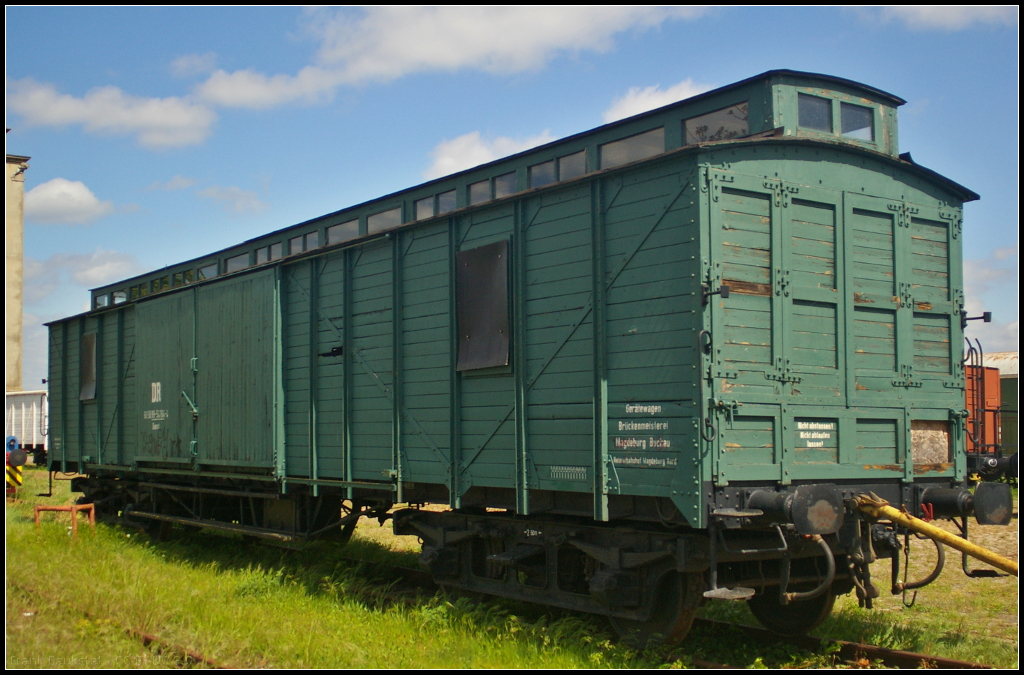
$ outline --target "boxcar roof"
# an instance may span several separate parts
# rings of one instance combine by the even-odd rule
[[[606,146],[648,134],[651,123],[663,122],[661,129],[668,129],[668,123],[684,122],[725,110],[727,106],[746,106],[758,89],[786,86],[805,91],[836,91],[853,104],[875,104],[893,109],[905,103],[903,99],[876,88],[855,81],[828,75],[778,68],[672,104],[575,134],[534,148],[288,226],[228,248],[141,275],[93,289],[91,308],[98,309],[136,299],[136,293],[160,292],[203,280],[200,270],[213,269],[213,277],[234,271],[228,267],[228,259],[248,256],[241,269],[279,259],[294,259],[295,250],[281,253],[288,239],[317,232],[313,250],[329,244],[326,228],[345,223],[357,229],[343,244],[366,241],[367,236],[457,213],[476,204],[467,204],[466,190],[486,182],[492,196],[484,201],[489,203],[500,199],[490,181],[516,173],[519,183],[507,197],[519,196],[534,187],[524,177],[529,169],[548,162],[559,162],[595,146],[601,150],[583,154],[587,169],[577,179],[630,163],[606,167],[598,156]],[[800,138],[774,124],[782,113],[767,103],[771,110],[748,123],[744,134],[710,142],[718,143],[781,142],[822,145],[866,154],[894,164],[942,187],[963,202],[977,199],[979,195],[941,175],[914,163],[907,152],[897,159],[894,152],[883,151],[881,141],[866,143],[833,133],[831,137],[819,133],[817,138]],[[662,150],[646,159],[692,151],[709,144],[676,139],[674,148],[663,131]],[[378,232],[370,232],[368,219],[389,214],[399,221]],[[433,215],[417,219],[416,204],[432,199]],[[440,198],[447,195],[458,202],[441,212]],[[255,249],[258,245],[267,251],[267,260],[260,260]],[[281,246],[277,259],[270,256],[270,244]],[[879,126],[888,123],[876,114]]]

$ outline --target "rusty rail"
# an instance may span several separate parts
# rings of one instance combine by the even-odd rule
[[[693,626],[702,626],[719,632],[728,628],[736,628],[755,640],[772,643],[784,642],[817,653],[825,643],[833,643],[839,646],[837,657],[844,661],[859,665],[865,658],[870,662],[879,661],[888,667],[905,668],[932,667],[958,669],[992,669],[988,665],[900,650],[889,649],[872,645],[839,640],[818,638],[810,636],[782,637],[763,628],[741,625],[714,620],[697,618]],[[391,572],[407,583],[426,590],[437,590],[438,586],[429,573],[421,569],[391,566]],[[692,659],[693,666],[709,669],[733,668],[729,665]],[[338,559],[355,564],[368,564],[368,561],[343,556]]]
[[[118,625],[121,630],[131,637],[140,641],[144,647],[148,648],[152,644],[176,652],[182,656],[183,660],[205,665],[217,669],[229,669],[231,668],[187,647],[181,646],[149,633],[132,628],[128,628]],[[28,587],[20,583],[7,580],[9,585],[17,588],[30,597],[39,597],[54,603],[63,605],[92,621],[95,620],[95,616],[67,601]]]

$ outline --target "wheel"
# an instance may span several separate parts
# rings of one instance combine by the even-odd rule
[[[661,645],[675,645],[682,641],[690,630],[703,596],[704,586],[702,574],[684,574],[671,571],[664,574],[659,580],[653,596],[654,605],[650,618],[645,621],[608,617],[613,628],[626,644],[638,649]]]
[[[768,587],[762,593],[747,600],[748,607],[760,623],[767,629],[777,634],[790,637],[804,635],[818,626],[828,617],[833,607],[836,595],[830,590],[812,599],[781,605],[777,588]],[[805,588],[796,590],[810,590]]]

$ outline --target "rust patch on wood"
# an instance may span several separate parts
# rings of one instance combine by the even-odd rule
[[[873,303],[874,301],[867,298],[864,294],[855,292],[854,295],[854,302],[858,304],[862,304]]]
[[[727,279],[723,279],[722,284],[729,286],[730,293],[735,293],[762,296],[771,296],[771,285],[740,281]]]
[[[947,471],[953,467],[953,463],[943,462],[938,463],[930,463],[914,464],[914,473],[918,475],[931,472],[943,472]]]
[[[903,466],[898,464],[891,465],[865,465],[863,469],[867,470],[895,471],[903,471]]]
[[[924,302],[920,302],[916,305],[918,310],[926,311],[934,309],[931,303]]]
[[[856,389],[859,390],[864,390],[864,391],[868,390],[868,387],[866,387],[859,383],[856,384]]]

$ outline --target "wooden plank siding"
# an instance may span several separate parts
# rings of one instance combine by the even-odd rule
[[[620,496],[668,497],[695,527],[707,524],[701,506],[706,486],[750,481],[782,485],[795,481],[896,480],[911,473],[911,420],[948,420],[960,401],[960,240],[947,195],[863,158],[842,162],[842,150],[796,145],[783,149],[717,145],[662,156],[412,223],[381,233],[50,325],[51,430],[55,463],[130,465],[260,473],[289,485],[378,483],[401,498],[406,485],[446,486],[453,506],[474,487],[515,490],[515,509],[528,514],[535,491],[591,493],[597,519],[609,519],[609,499]],[[455,254],[506,241],[508,245],[509,363],[488,369],[459,371]],[[78,401],[82,335],[97,332],[97,400]],[[933,475],[951,479],[964,471],[960,460]]]

